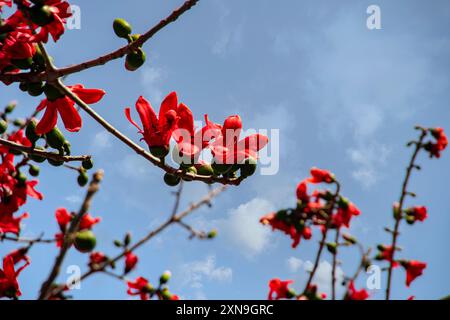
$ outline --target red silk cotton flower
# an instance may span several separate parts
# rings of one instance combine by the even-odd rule
[[[308,182],[313,183],[330,183],[334,181],[335,179],[333,174],[326,170],[316,168],[312,168],[310,172],[312,177],[308,179]]]
[[[11,298],[15,298],[21,296],[21,293],[17,279],[17,278],[21,272],[28,264],[26,264],[18,269],[15,270],[13,257],[7,255],[3,260],[3,269],[4,270],[0,269],[0,298],[4,297]]]
[[[403,262],[401,263],[404,268],[406,272],[406,286],[409,287],[412,281],[416,280],[415,279],[423,274],[423,270],[427,267],[426,263],[414,260],[410,260],[410,261]]]
[[[129,251],[128,250],[125,254],[125,265],[124,274],[126,274],[130,272],[135,268],[137,264],[139,259],[138,258],[133,252]]]
[[[430,157],[433,157],[440,158],[441,154],[441,152],[445,150],[448,145],[448,139],[443,129],[441,128],[434,128],[429,130],[434,138],[435,138],[436,142],[434,143],[430,142],[426,144],[425,145],[425,150],[426,150],[430,153]]]
[[[139,115],[142,125],[142,129],[131,117],[130,107],[125,109],[125,114],[127,118],[139,131],[143,136],[143,138],[150,148],[155,147],[159,147],[168,148],[171,136],[176,127],[179,118],[177,112],[179,107],[178,104],[178,100],[176,92],[172,92],[162,101],[160,109],[158,117],[148,101],[144,97],[140,96],[136,103],[136,109]]]
[[[369,296],[368,292],[364,289],[358,290],[355,289],[354,282],[352,281],[351,280],[348,286],[348,290],[346,298],[348,300],[366,300]]]
[[[151,293],[150,286],[148,280],[142,277],[138,277],[135,281],[129,281],[127,282],[128,288],[127,293],[132,296],[139,295],[142,301],[143,300],[148,300],[150,297],[150,291]]]
[[[82,126],[82,120],[75,106],[75,102],[69,97],[59,93],[56,88],[51,88],[52,94],[48,94],[46,99],[44,99],[38,106],[36,111],[46,110],[43,117],[38,124],[36,128],[36,133],[40,135],[47,133],[53,129],[56,125],[58,112],[59,113],[66,129],[70,132],[78,132]],[[67,87],[84,102],[87,104],[94,104],[101,100],[105,93],[105,91],[98,89],[86,89],[80,84]]]
[[[427,208],[424,206],[416,206],[406,210],[408,217],[412,217],[413,221],[423,221],[428,217]]]
[[[269,290],[268,299],[271,300],[277,300],[281,299],[290,298],[293,296],[290,292],[290,288],[289,290],[288,285],[294,282],[291,280],[283,281],[278,278],[276,278],[269,281]]]
[[[61,36],[65,31],[64,24],[66,23],[66,19],[72,16],[69,2],[58,0],[44,0],[42,4],[44,5],[43,9],[49,17],[46,21],[39,21],[37,26],[41,28],[40,29],[39,33],[34,37],[34,41],[47,43],[48,39],[48,35],[50,34],[55,42],[58,41]],[[31,9],[32,15],[32,21],[33,19],[33,9]]]

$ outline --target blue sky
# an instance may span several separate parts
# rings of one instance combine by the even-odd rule
[[[240,114],[246,128],[280,129],[280,171],[274,176],[254,176],[237,188],[232,188],[215,200],[213,208],[200,210],[187,220],[194,226],[207,229],[218,227],[219,235],[215,241],[187,241],[187,232],[175,226],[138,251],[141,260],[138,269],[130,277],[141,275],[155,281],[166,268],[173,272],[172,291],[187,299],[266,299],[267,281],[274,277],[296,280],[296,288],[302,287],[306,277],[304,266],[314,258],[318,235],[293,250],[287,237],[258,225],[258,218],[269,211],[294,205],[296,184],[307,175],[310,167],[317,166],[332,170],[343,184],[343,192],[362,210],[362,215],[354,220],[351,231],[366,245],[372,246],[390,240],[382,229],[392,225],[391,206],[398,198],[405,167],[411,153],[404,144],[415,137],[414,125],[450,127],[449,99],[450,5],[447,1],[355,1],[284,1],[275,5],[270,1],[204,1],[145,44],[147,63],[137,73],[126,72],[121,60],[68,77],[66,84],[82,83],[87,87],[103,88],[108,93],[94,109],[137,142],[139,136],[123,115],[124,107],[133,105],[139,95],[145,95],[156,108],[165,94],[175,91],[200,119],[205,112],[217,122],[232,114]],[[81,133],[68,135],[76,154],[93,154],[97,168],[105,169],[105,180],[90,212],[104,220],[95,227],[100,250],[110,254],[117,253],[111,241],[130,230],[137,240],[169,215],[173,201],[172,190],[161,183],[162,173],[137,156],[113,137],[108,136],[96,122],[83,115],[84,123]],[[393,297],[403,300],[412,295],[426,300],[449,295],[450,281],[447,267],[450,262],[447,233],[450,223],[448,194],[450,156],[445,154],[440,161],[419,157],[424,170],[413,176],[411,189],[420,196],[409,203],[429,206],[429,218],[425,223],[401,227],[402,257],[425,261],[429,264],[423,276],[406,289],[404,271],[395,271]],[[58,66],[76,63],[108,52],[124,44],[111,32],[113,18],[123,17],[133,25],[135,32],[144,32],[179,5],[183,1],[129,1],[125,7],[121,1],[80,1],[70,2],[81,7],[81,30],[68,30],[59,43],[47,46]],[[44,229],[49,237],[57,231],[54,212],[60,205],[77,211],[84,191],[78,187],[73,172],[43,165],[39,187],[45,196],[44,202],[30,201],[25,209],[32,214],[25,224],[24,235],[34,236]],[[19,277],[25,299],[34,298],[58,250],[52,246],[35,246],[31,253],[32,265]],[[127,299],[126,285],[100,274],[83,282],[81,290],[73,290],[73,297],[81,299]],[[14,86],[1,86],[0,93],[4,104],[13,99],[19,100],[18,114],[27,116],[40,101],[22,93]],[[185,188],[181,208],[204,195],[208,188],[200,183],[189,183]],[[372,3],[381,7],[382,30],[368,30],[366,9]],[[329,256],[325,255],[316,280],[322,291],[329,292]],[[342,249],[342,270],[350,275],[356,267],[355,250]],[[74,251],[69,254],[65,265],[86,265],[87,256]],[[383,298],[383,289],[370,292],[374,299]],[[14,246],[1,244],[0,256]],[[365,285],[365,274],[357,286]]]

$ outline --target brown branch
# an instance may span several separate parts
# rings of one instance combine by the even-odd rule
[[[195,230],[192,226],[188,224],[183,221],[177,221],[178,224],[185,229],[190,233],[189,238],[191,239],[195,238],[202,239],[206,239],[207,237],[207,236],[206,232],[202,231]]]
[[[1,234],[0,237],[0,241],[4,241],[5,240],[13,242],[22,243],[32,244],[39,243],[53,243],[57,240],[53,239],[43,239],[40,237],[36,238],[32,238],[12,237],[8,236],[5,234]]]
[[[394,229],[392,233],[392,256],[389,264],[387,281],[386,292],[386,300],[390,299],[391,284],[394,262],[394,257],[396,249],[399,231],[400,221],[401,223],[402,218],[404,203],[405,199],[408,194],[408,185],[411,175],[413,169],[417,167],[415,163],[420,150],[423,146],[422,144],[427,134],[427,130],[419,127],[417,128],[422,131],[418,141],[415,144],[415,148],[408,166],[406,170],[406,174],[403,183],[399,202],[398,213],[394,214],[395,218],[395,225]]]
[[[221,186],[211,191],[203,198],[197,202],[192,204],[186,209],[180,213],[174,216],[170,216],[169,219],[153,230],[148,233],[148,234],[133,245],[115,257],[111,259],[94,269],[91,269],[80,276],[80,282],[98,272],[103,272],[107,266],[111,265],[111,263],[115,263],[121,259],[125,256],[126,252],[133,252],[166,229],[169,226],[180,221],[187,216],[204,205],[210,205],[212,199],[217,196],[227,188],[227,186]],[[65,286],[59,286],[54,289],[50,296],[60,294],[65,288]]]
[[[348,280],[354,283],[362,271],[366,268],[367,261],[369,256],[371,252],[371,248],[367,249],[365,252],[363,246],[359,243],[357,243],[357,245],[361,254],[361,259],[357,269],[354,274],[351,278],[347,279]],[[348,295],[349,293],[348,289],[348,286],[347,285],[347,289],[343,297],[344,300]]]
[[[0,81],[15,82],[23,82],[54,81],[63,76],[79,72],[87,69],[105,64],[113,60],[120,58],[141,46],[156,34],[168,25],[174,22],[184,13],[196,5],[199,0],[188,0],[180,7],[174,11],[167,17],[139,37],[139,39],[110,53],[101,56],[95,59],[91,60],[71,66],[53,70],[49,69],[46,71],[38,73],[33,72],[14,74],[6,74],[0,75]]]
[[[43,283],[40,291],[39,300],[47,299],[51,294],[51,287],[54,281],[58,275],[60,271],[61,266],[67,253],[73,242],[77,231],[78,231],[80,222],[83,216],[86,214],[90,207],[93,197],[99,189],[99,185],[103,178],[103,171],[100,170],[93,174],[93,178],[88,188],[85,198],[79,211],[74,217],[71,222],[69,227],[65,234],[63,242],[59,254],[56,259],[51,271],[46,281]]]
[[[336,272],[337,262],[337,258],[339,243],[340,231],[340,227],[338,227],[336,231],[335,237],[335,241],[336,247],[334,253],[333,251],[332,266],[332,281],[331,285],[332,293],[332,300],[335,300],[336,298]]]
[[[166,164],[158,158],[152,155],[121,132],[97,113],[90,106],[85,103],[59,80],[55,85],[59,88],[61,92],[68,96],[97,122],[109,132],[141,156],[156,166],[162,169],[167,173],[175,175],[184,180],[190,180],[201,181],[207,183],[220,183],[226,185],[239,185],[243,178],[230,178],[210,176],[196,175],[184,172],[183,170],[174,168]]]
[[[21,145],[11,141],[1,138],[0,139],[0,144],[16,150],[24,152],[28,154],[39,156],[44,158],[59,161],[67,162],[82,161],[88,160],[92,157],[90,155],[72,156],[64,156],[57,153],[49,152]]]

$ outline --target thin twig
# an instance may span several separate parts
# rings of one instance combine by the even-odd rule
[[[94,269],[91,269],[80,276],[80,282],[98,272],[102,272],[108,266],[115,263],[121,259],[125,256],[126,252],[133,252],[166,229],[169,226],[180,221],[187,216],[196,210],[205,205],[209,205],[212,199],[214,198],[224,191],[228,186],[221,186],[211,191],[203,198],[197,202],[192,204],[186,209],[180,213],[174,216],[170,216],[169,219],[164,222],[156,228],[148,233],[148,234],[126,250],[121,253],[114,258],[111,259]],[[56,295],[62,292],[66,288],[63,286],[59,286],[54,288],[51,295]]]
[[[135,41],[114,51],[92,60],[87,61],[75,65],[53,70],[36,73],[37,72],[31,72],[15,74],[6,74],[0,75],[0,81],[13,82],[24,82],[54,81],[60,77],[79,72],[87,69],[105,64],[113,60],[120,58],[141,46],[156,34],[170,24],[174,22],[184,13],[196,5],[199,0],[187,0],[182,6],[175,10],[167,17],[161,21],[142,35]]]
[[[91,155],[68,156],[61,155],[57,153],[49,152],[34,148],[25,146],[2,138],[0,138],[0,145],[3,145],[15,150],[16,150],[32,155],[40,156],[40,157],[57,161],[69,162],[80,161],[80,162],[91,159]]]
[[[53,243],[57,240],[53,239],[42,239],[41,237],[35,238],[14,237],[8,236],[5,234],[1,234],[0,237],[0,241],[6,240],[8,241],[20,243],[34,244],[35,243]]]
[[[39,300],[47,299],[51,294],[51,288],[52,284],[58,275],[62,264],[66,255],[74,240],[77,231],[78,231],[80,222],[83,216],[86,214],[90,207],[93,197],[99,189],[99,185],[103,178],[103,171],[100,170],[93,174],[93,178],[88,188],[85,198],[79,211],[73,218],[68,229],[65,234],[63,242],[59,253],[51,270],[50,274],[47,279],[43,284],[40,291]]]
[[[408,193],[408,185],[411,175],[412,171],[416,166],[415,162],[420,150],[421,150],[423,141],[427,134],[426,130],[421,128],[422,132],[419,139],[417,143],[415,143],[415,148],[413,153],[409,164],[407,168],[405,177],[402,186],[401,194],[399,202],[398,210],[398,214],[395,214],[395,225],[394,229],[392,233],[392,256],[389,264],[385,299],[389,301],[390,297],[391,285],[393,268],[394,264],[394,257],[396,249],[399,231],[400,221],[401,223],[402,218],[404,203],[406,196]]]
[[[337,258],[339,243],[340,231],[340,227],[338,227],[336,231],[335,237],[335,241],[336,247],[334,253],[333,251],[332,266],[332,287],[331,285],[332,293],[332,300],[335,300],[336,298],[336,272],[337,262]]]

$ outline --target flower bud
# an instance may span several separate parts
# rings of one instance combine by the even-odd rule
[[[27,91],[29,95],[36,97],[41,95],[44,91],[44,84],[41,82],[35,82],[37,83],[32,83],[28,84],[28,86]]]
[[[82,167],[87,170],[89,170],[93,168],[94,164],[92,158],[91,158],[84,160],[82,163]]]
[[[25,123],[26,122],[22,119],[16,119],[13,121],[13,125],[17,127],[22,127]]]
[[[64,143],[63,148],[64,151],[66,155],[70,155],[71,153],[71,146],[70,142],[66,140]]]
[[[77,231],[76,237],[74,242],[75,248],[79,251],[83,253],[85,253],[93,251],[96,245],[96,238],[94,233],[90,230],[83,230],[78,232]]]
[[[36,155],[31,154],[29,155],[30,159],[31,159],[36,162],[41,163],[45,161],[46,159],[46,158]],[[38,146],[36,147],[35,148],[35,149],[44,151],[46,149],[42,148],[44,147]]]
[[[52,85],[47,83],[44,87],[44,92],[46,96],[49,101],[54,101],[65,96],[61,93],[58,88],[57,88]]]
[[[215,229],[211,230],[209,233],[208,231],[207,238],[210,239],[214,239],[217,235],[217,231],[218,230]]]
[[[160,284],[165,284],[170,280],[171,276],[171,272],[170,271],[166,271],[161,275],[160,280]]]
[[[85,171],[83,170],[82,170],[77,178],[78,185],[81,187],[85,187],[89,180],[89,178]]]
[[[357,239],[349,234],[346,234],[346,233],[342,235],[342,238],[347,242],[350,244],[355,244],[357,243]]]
[[[149,148],[151,154],[156,157],[161,159],[166,157],[170,151],[168,146],[153,146]]]
[[[128,71],[134,71],[136,70],[144,64],[146,59],[146,55],[144,51],[140,48],[137,49],[137,50],[128,54],[127,53],[125,66]]]
[[[24,185],[27,180],[27,176],[21,172],[16,176],[16,179],[19,185]]]
[[[33,60],[30,56],[29,58],[19,59],[12,59],[11,61],[13,65],[19,69],[24,70],[30,69],[33,63]]]
[[[47,160],[49,164],[55,167],[58,167],[63,165],[64,163],[64,161],[55,160],[48,158]]]
[[[34,165],[31,165],[29,168],[29,174],[34,177],[37,177],[39,175],[40,171],[39,167]]]
[[[216,175],[226,174],[227,172],[231,170],[232,166],[231,164],[221,164],[214,162],[211,165],[213,170]]]
[[[130,24],[125,20],[120,18],[118,18],[114,20],[113,24],[113,28],[115,33],[119,38],[123,38],[128,39],[128,37],[131,33],[132,32],[132,28]]]
[[[328,251],[333,254],[336,254],[337,250],[337,244],[335,242],[331,242],[326,244]]]
[[[12,102],[10,102],[6,107],[4,112],[7,113],[12,113],[16,107],[17,105],[18,104],[14,101]]]
[[[193,166],[186,168],[185,171],[187,174],[194,176],[197,175],[197,169]],[[188,181],[192,181],[193,179],[193,177],[184,177],[183,180]]]
[[[294,289],[291,288],[290,287],[286,293],[286,297],[287,299],[291,299],[297,296],[297,294]]]
[[[161,290],[161,296],[163,300],[171,300],[172,296],[172,295],[167,288],[165,288]]]
[[[137,41],[140,37],[142,35],[138,34],[135,34],[131,35],[131,40],[132,42]]]
[[[256,171],[257,167],[257,163],[256,159],[250,157],[246,159],[245,159],[244,163],[240,166],[240,170],[241,176],[245,178],[253,175]]]
[[[50,23],[54,18],[53,14],[50,7],[46,5],[42,6],[40,5],[34,5],[30,10],[30,18],[32,22],[40,26],[44,26]]]
[[[19,85],[19,89],[24,92],[28,91],[28,83],[26,82],[21,82]]]
[[[180,182],[180,178],[178,176],[168,173],[167,172],[164,176],[164,182],[169,186],[175,186],[179,184]]]
[[[119,240],[114,240],[114,242],[113,242],[116,247],[123,247],[123,243]]]
[[[128,246],[130,244],[131,240],[131,235],[130,233],[126,233],[125,237],[124,238],[124,246]]]
[[[8,123],[5,120],[1,119],[0,122],[0,134],[1,134],[5,133],[8,127]]]
[[[65,141],[66,141],[64,136],[60,130],[56,127],[55,126],[52,130],[45,135],[46,139],[47,142],[49,146],[55,149],[60,150],[63,148]]]
[[[210,164],[204,163],[197,167],[197,173],[198,175],[207,176],[211,176],[215,173],[214,172]]]
[[[25,131],[25,134],[28,140],[33,144],[41,137],[40,135],[36,134],[36,127],[37,125],[35,120],[33,118],[28,124]]]

